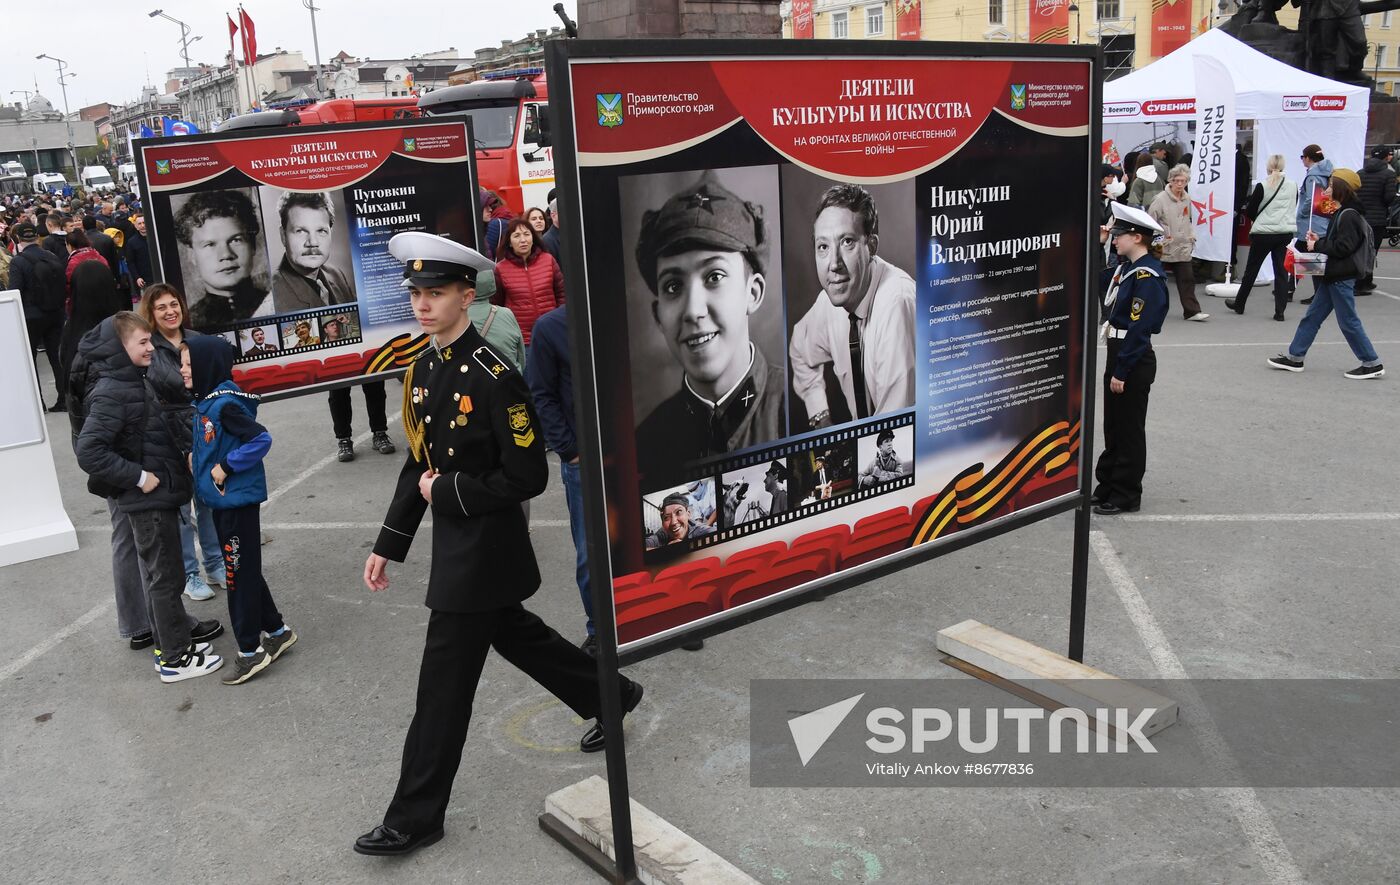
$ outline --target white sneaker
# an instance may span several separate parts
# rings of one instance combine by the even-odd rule
[[[199,642],[194,644],[194,650],[196,653],[209,654],[212,650],[212,643],[208,642]],[[152,651],[155,659],[154,666],[156,672],[160,673],[162,668],[161,659],[161,651],[157,648],[153,648]]]
[[[215,597],[215,592],[196,574],[187,575],[185,584],[184,595],[195,601],[205,601]]]
[[[1188,321],[1199,322],[1205,322],[1210,318],[1210,314],[1203,312],[1199,312],[1187,318]]]
[[[223,664],[223,659],[217,655],[192,650],[177,660],[170,662],[161,662],[158,670],[160,680],[164,683],[173,683],[210,674],[220,669]]]

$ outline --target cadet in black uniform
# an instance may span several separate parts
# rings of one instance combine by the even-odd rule
[[[404,422],[410,450],[386,518],[364,572],[365,583],[374,592],[388,587],[387,560],[403,561],[427,507],[433,507],[433,558],[426,604],[431,609],[413,719],[406,738],[399,786],[381,825],[358,839],[354,849],[361,854],[400,855],[440,840],[451,788],[459,765],[476,688],[490,647],[536,680],[586,720],[599,715],[600,695],[595,661],[521,606],[541,582],[521,503],[545,490],[548,474],[544,440],[526,384],[515,367],[494,351],[471,324],[466,311],[475,294],[475,273],[492,269],[491,262],[470,248],[423,232],[397,234],[389,243],[390,253],[406,263],[405,278],[415,316],[433,343],[413,362],[404,380]],[[622,677],[622,706],[628,712],[641,700],[642,686]],[[585,753],[603,749],[602,729],[595,723],[580,744]]]
[[[1104,303],[1102,335],[1106,337],[1108,350],[1104,373],[1103,419],[1104,447],[1095,467],[1097,485],[1092,496],[1094,513],[1112,515],[1139,510],[1147,455],[1145,427],[1150,389],[1156,375],[1156,362],[1150,336],[1160,331],[1168,310],[1167,289],[1161,263],[1149,254],[1149,245],[1163,230],[1150,216],[1139,210],[1115,203],[1113,225],[1102,228],[1101,239],[1110,240],[1123,262],[1105,271],[1108,285]]]

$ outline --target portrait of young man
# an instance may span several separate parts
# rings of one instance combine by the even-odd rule
[[[794,300],[789,303],[789,316],[797,318],[788,347],[793,391],[806,424],[794,430],[815,429],[913,407],[916,397],[914,364],[916,287],[912,277],[884,254],[897,251],[907,266],[912,266],[912,236],[900,235],[895,242],[899,248],[892,251],[881,237],[880,216],[872,189],[852,184],[827,185],[819,195],[812,193],[814,184],[823,181],[803,171],[784,172],[784,211],[793,219],[799,209],[807,209],[812,222],[808,238],[791,237],[784,245],[784,255],[793,263],[805,246],[806,264],[814,271],[815,297],[805,308]],[[901,208],[895,212],[896,228],[912,230],[912,190],[895,185]],[[805,271],[789,280],[794,290],[811,279]],[[908,215],[902,208],[908,191]],[[796,185],[789,196],[789,176]]]
[[[857,479],[859,489],[865,489],[901,478],[911,473],[912,461],[912,427],[882,430],[874,437],[866,437],[858,440],[858,463],[863,465]],[[900,457],[901,451],[906,455],[906,460]]]
[[[639,473],[652,484],[672,477],[691,462],[772,442],[786,435],[781,288],[770,259],[770,222],[765,205],[776,206],[777,180],[774,166],[639,177],[623,186],[624,237],[635,231],[635,275],[629,273],[629,344]]]
[[[192,271],[196,286],[187,286],[191,324],[197,329],[214,329],[235,321],[272,313],[272,306],[266,287],[259,282],[259,276],[266,273],[266,255],[260,239],[262,228],[257,209],[243,189],[198,192],[189,195],[175,211],[174,223],[183,267]]]
[[[308,193],[285,191],[276,199],[282,255],[271,285],[274,308],[279,314],[338,304],[353,303],[356,299],[354,288],[345,270],[348,265],[348,248],[343,231],[337,230],[336,204],[331,194],[320,192]]]
[[[250,330],[239,331],[239,338],[243,345],[242,350],[243,354],[266,353],[276,352],[280,350],[274,342],[276,336],[275,327],[255,327]],[[269,330],[272,330],[273,340],[269,340]]]
[[[645,540],[646,550],[652,550],[713,534],[715,529],[702,520],[697,518],[691,511],[691,497],[684,491],[675,491],[665,496],[659,505],[660,527],[649,532]]]

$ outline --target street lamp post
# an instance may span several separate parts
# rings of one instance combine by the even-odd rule
[[[56,62],[58,69],[58,81],[60,85],[64,104],[64,118],[67,136],[67,146],[72,160],[75,180],[80,172],[77,159],[66,91],[66,79],[77,75],[66,73],[68,63],[64,60],[41,52],[35,59],[48,59]]]
[[[188,52],[190,40],[189,35],[192,29],[184,22],[165,13],[160,9],[156,9],[149,13],[148,17],[160,17],[177,24],[181,30],[182,58],[187,69],[191,66]],[[201,38],[195,37],[196,40]]]
[[[318,98],[324,98],[325,94],[323,87],[322,68],[319,53],[319,46],[315,14],[318,9],[314,4],[314,0],[301,0],[302,4],[309,10],[311,18],[315,64],[315,84]]]

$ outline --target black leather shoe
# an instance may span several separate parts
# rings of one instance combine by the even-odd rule
[[[580,741],[580,751],[586,753],[591,753],[603,750],[605,746],[605,735],[600,721],[596,721],[593,725],[585,734]],[[643,688],[641,684],[631,680],[624,689],[622,696],[622,702],[624,714],[629,713],[638,705],[643,695]]]
[[[443,837],[444,831],[440,829],[429,833],[417,835],[402,833],[387,826],[380,825],[370,832],[359,837],[354,844],[354,851],[363,855],[382,856],[401,856],[435,843]]]
[[[1239,305],[1236,299],[1226,299],[1225,304],[1227,308],[1240,315],[1243,315],[1245,311],[1243,305]]]
[[[1310,305],[1313,301],[1313,297],[1309,297],[1307,298],[1301,299],[1299,303],[1305,305]]]
[[[1281,322],[1285,320],[1285,317],[1283,313],[1275,313],[1272,320]]]
[[[200,621],[191,629],[191,640],[196,643],[209,641],[220,636],[224,633],[224,628],[220,622],[212,620]]]
[[[684,643],[679,647],[683,650],[690,651],[698,651],[704,648],[704,639],[698,639]]]
[[[1123,513],[1136,512],[1140,510],[1140,504],[1136,504],[1127,506],[1121,506],[1110,501],[1105,501],[1093,507],[1093,512],[1097,514],[1106,516],[1119,515]]]
[[[597,654],[597,648],[598,644],[596,635],[590,634],[585,639],[580,645],[580,649],[591,658],[596,658]]]
[[[129,647],[133,650],[141,650],[151,647],[154,643],[153,632],[146,632],[129,637]]]

